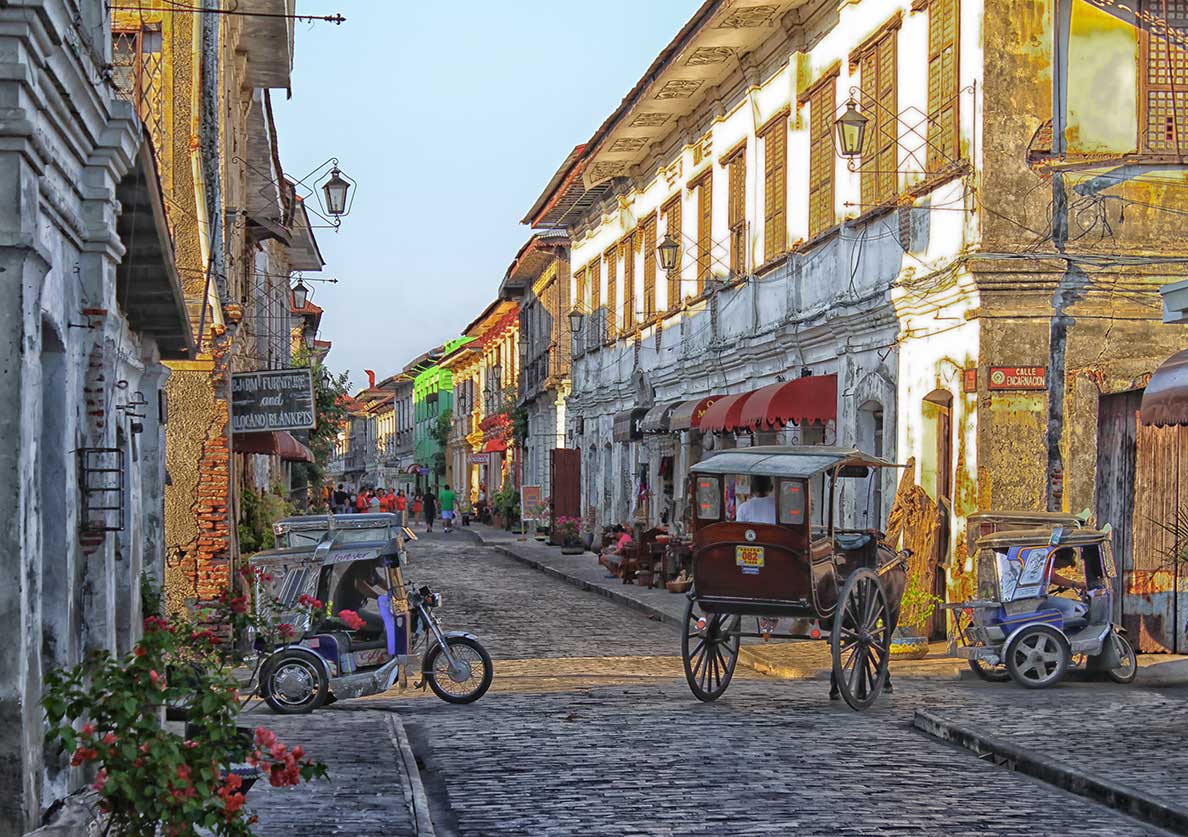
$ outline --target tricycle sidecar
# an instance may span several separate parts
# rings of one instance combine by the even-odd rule
[[[966,660],[980,678],[994,682],[1010,679],[1027,688],[1046,688],[1059,682],[1072,665],[1103,672],[1117,682],[1131,682],[1136,674],[1136,658],[1122,628],[1112,623],[1113,579],[1117,576],[1110,545],[1111,531],[1108,525],[1099,530],[1080,527],[1079,522],[1073,526],[1053,525],[1024,529],[1005,528],[976,540],[977,599],[945,605],[956,612],[950,639],[950,653]]]

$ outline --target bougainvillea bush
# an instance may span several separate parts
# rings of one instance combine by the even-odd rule
[[[179,617],[149,616],[144,622],[144,634],[131,653],[121,658],[102,651],[75,668],[49,672],[44,704],[49,724],[48,739],[70,754],[71,765],[95,771],[93,787],[110,822],[109,833],[131,837],[195,835],[200,827],[216,835],[250,835],[255,818],[245,807],[243,777],[231,772],[232,765],[250,765],[274,786],[288,786],[326,775],[325,766],[307,757],[300,746],[288,747],[266,728],[257,728],[249,741],[235,727],[240,708],[236,682],[230,673],[218,634]],[[191,719],[188,736],[168,730],[164,722],[166,707],[183,707]],[[243,603],[229,596],[226,607],[242,615]]]

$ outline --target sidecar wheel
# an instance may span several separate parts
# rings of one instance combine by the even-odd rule
[[[457,668],[453,670],[439,643],[435,644],[426,657],[423,666],[424,676],[433,692],[441,699],[454,704],[466,704],[478,700],[489,688],[493,678],[493,663],[488,651],[478,642],[468,637],[452,636],[447,638],[450,652],[457,664]]]
[[[261,692],[269,707],[279,714],[306,714],[323,705],[326,701],[329,689],[328,679],[320,662],[309,652],[287,650],[278,654],[268,662],[261,684]]]
[[[1070,664],[1071,654],[1068,642],[1061,632],[1047,625],[1034,625],[1022,629],[1009,641],[1005,656],[1007,669],[1015,682],[1025,687],[1034,689],[1045,688],[1057,683],[1062,679]]]
[[[1106,672],[1107,676],[1116,683],[1127,684],[1133,682],[1137,674],[1137,658],[1132,646],[1126,638],[1114,632],[1111,637],[1117,651],[1120,662],[1119,666]]]

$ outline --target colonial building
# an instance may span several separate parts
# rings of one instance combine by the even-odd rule
[[[227,15],[150,0],[134,8],[113,10],[112,61],[116,83],[134,100],[153,140],[177,241],[177,260],[199,354],[173,364],[167,392],[176,421],[168,429],[169,483],[166,500],[167,575],[166,600],[173,610],[218,595],[229,583],[230,564],[237,558],[237,491],[261,479],[246,471],[263,470],[265,483],[276,473],[284,439],[238,440],[238,457],[229,419],[232,373],[288,365],[289,359],[276,334],[287,326],[289,271],[322,268],[301,195],[284,177],[276,146],[269,90],[290,89],[293,53],[292,0],[262,0],[253,4],[249,14]]]
[[[514,452],[512,442],[512,412],[514,408],[514,388],[519,368],[519,304],[502,298],[495,300],[466,327],[462,338],[441,361],[442,368],[451,371],[456,409],[447,452],[449,467],[446,481],[464,498],[473,503],[488,502],[514,471]]]
[[[920,570],[924,583],[950,594],[970,592],[972,565],[965,546],[965,518],[980,508],[1098,508],[1100,519],[1128,529],[1138,513],[1116,507],[1127,469],[1109,438],[1134,438],[1132,395],[1182,337],[1170,328],[1154,334],[1160,276],[1181,272],[1171,212],[1183,173],[1173,167],[1182,120],[1167,66],[1184,60],[1148,16],[1137,20],[1081,0],[1063,0],[1054,16],[1025,0],[986,6],[950,0],[864,0],[847,4],[707,0],[590,140],[571,153],[527,217],[533,227],[567,229],[572,239],[572,293],[585,325],[574,337],[573,393],[567,407],[569,444],[582,450],[586,500],[607,524],[634,518],[681,521],[689,511],[683,486],[688,464],[709,449],[781,440],[849,444],[914,464],[914,477],[940,508],[944,526],[939,549]],[[844,519],[862,527],[886,518],[895,478],[891,472],[843,498]],[[865,136],[852,157],[834,140],[839,118],[858,112]],[[1138,592],[1150,577],[1134,565],[1125,582],[1134,623],[1148,624]],[[1126,567],[1140,560],[1124,535],[1116,545]],[[673,270],[660,268],[667,239],[677,246]],[[1112,416],[1130,416],[1114,431]]]
[[[194,343],[176,265],[166,202],[149,138],[132,106],[101,80],[110,55],[110,25],[101,3],[47,1],[0,9],[5,44],[3,146],[0,156],[5,211],[0,219],[0,285],[6,326],[0,348],[4,403],[0,482],[6,521],[0,565],[0,628],[7,637],[0,670],[0,834],[20,834],[36,826],[47,807],[79,784],[65,760],[45,754],[42,685],[48,669],[77,664],[91,651],[127,652],[140,633],[140,576],[161,577],[164,560],[162,529],[167,409],[162,393],[169,375],[162,362],[193,357]]]
[[[568,314],[571,306],[568,252],[568,237],[563,230],[548,230],[535,235],[522,247],[509,267],[500,288],[500,298],[519,301],[519,339],[521,354],[518,401],[523,423],[521,452],[522,484],[541,486],[541,497],[552,497],[550,454],[552,450],[565,447],[565,407],[570,389],[570,343]]]

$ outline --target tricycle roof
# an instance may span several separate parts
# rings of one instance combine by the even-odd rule
[[[977,548],[999,549],[1014,546],[1086,546],[1110,541],[1112,534],[1111,528],[1108,524],[1101,529],[1069,528],[1060,526],[1000,531],[980,538],[977,542]]]
[[[380,525],[397,525],[399,520],[396,514],[389,513],[369,513],[365,514],[336,515],[332,514],[298,516],[283,518],[274,525],[274,529],[278,534],[292,530],[323,529],[329,528],[333,519],[333,529],[344,529],[373,528]]]
[[[698,474],[737,475],[757,475],[792,478],[809,478],[838,466],[899,467],[894,463],[853,448],[804,445],[774,445],[726,450],[715,454],[692,467],[690,472]]]
[[[1088,513],[1078,515],[1062,512],[1023,510],[994,510],[969,514],[968,521],[971,528],[985,522],[1008,527],[1012,524],[1018,524],[1017,528],[1031,529],[1046,526],[1084,527],[1088,519]]]

